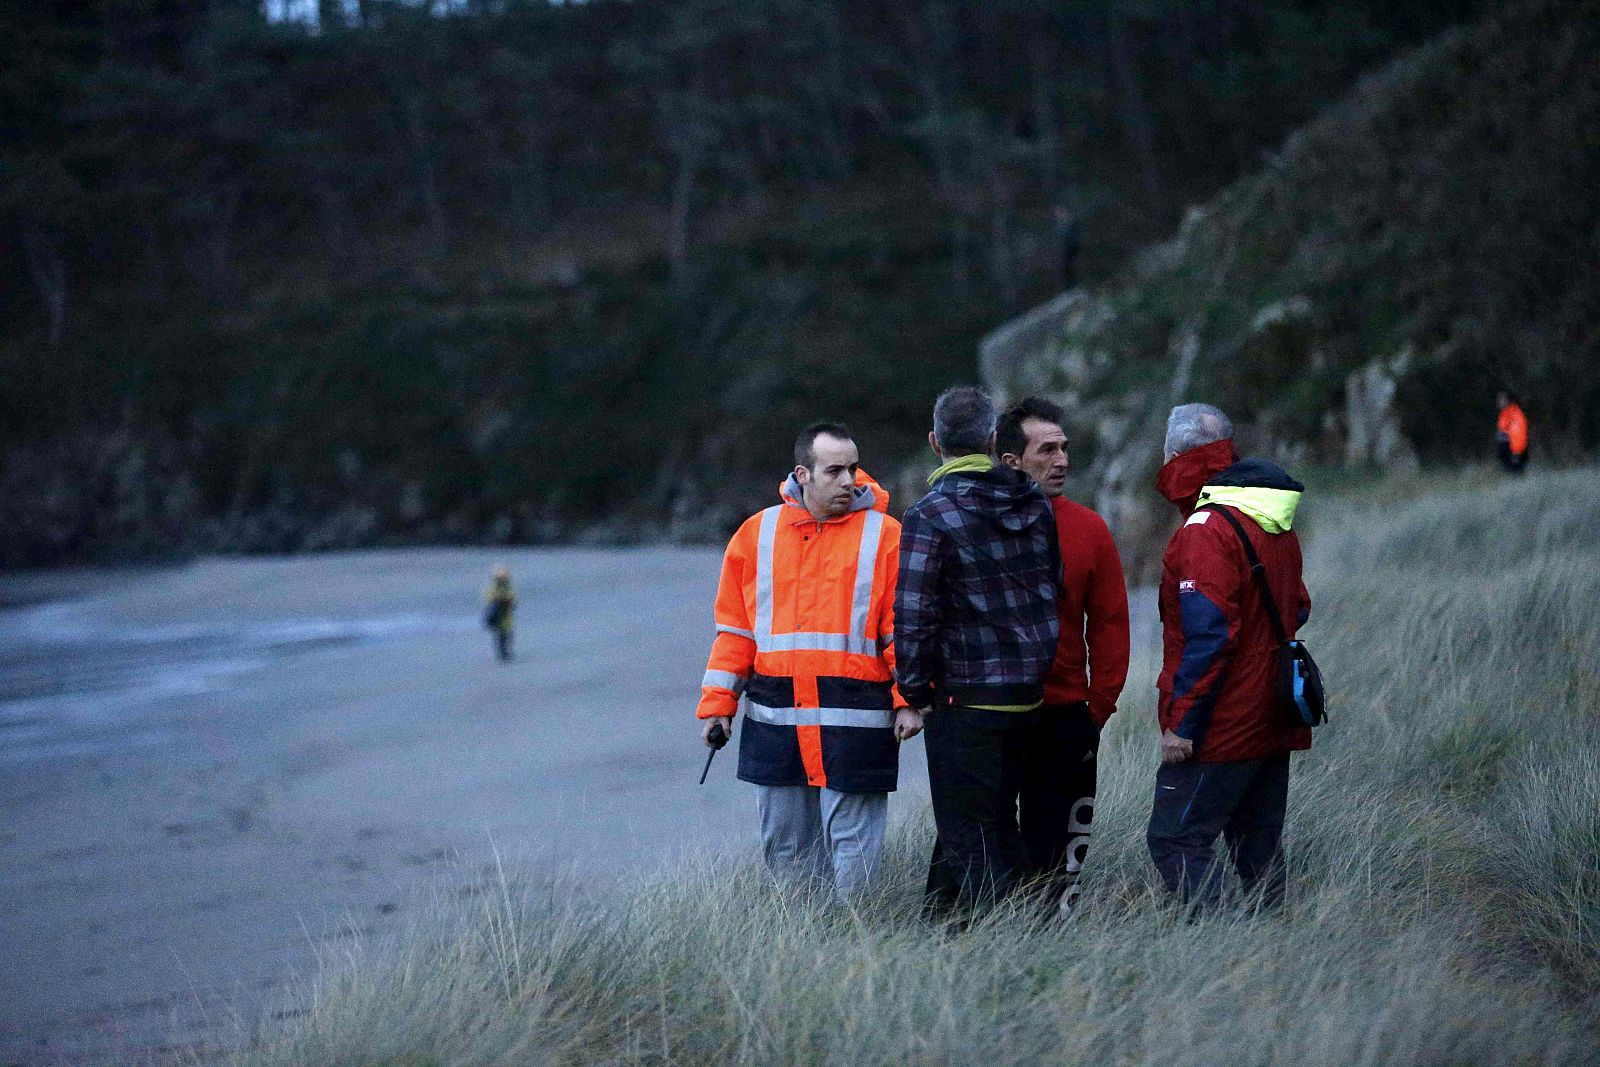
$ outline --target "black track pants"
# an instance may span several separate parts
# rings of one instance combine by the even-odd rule
[[[933,812],[938,834],[928,876],[926,906],[929,915],[938,917],[964,906],[991,903],[1008,895],[1029,873],[1028,853],[1018,823],[1018,799],[1022,784],[1026,752],[1037,712],[1015,713],[954,707],[934,709],[927,717],[924,732]]]
[[[1077,883],[1088,849],[1095,808],[1097,761],[1100,734],[1085,702],[1062,705],[1048,705],[1035,712],[1030,739],[1024,751],[1020,801],[1020,827],[1034,871],[1045,879],[1049,905],[1060,910],[1069,911],[1078,893]]]
[[[1289,780],[1289,754],[1285,753],[1261,759],[1213,763],[1187,762],[1161,765],[1157,775],[1155,797],[1147,837],[1150,854],[1166,886],[1196,908],[1212,908],[1220,903],[1223,866],[1214,853],[1214,842],[1221,833],[1246,893],[1260,886],[1263,906],[1272,907],[1281,902],[1286,884],[1281,842]]]

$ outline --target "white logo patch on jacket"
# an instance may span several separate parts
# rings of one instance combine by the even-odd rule
[[[1202,525],[1206,523],[1211,515],[1211,511],[1195,511],[1187,520],[1184,525]]]
[[[1178,584],[1178,589],[1179,593],[1191,592],[1195,592],[1197,589],[1196,581],[1191,579],[1181,580]]]

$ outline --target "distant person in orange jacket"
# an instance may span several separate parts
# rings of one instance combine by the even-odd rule
[[[726,550],[714,612],[716,630],[697,710],[708,746],[716,725],[729,733],[742,700],[747,714],[739,737],[738,778],[756,786],[765,860],[779,883],[831,885],[842,899],[856,898],[880,872],[890,793],[897,786],[898,743],[921,731],[921,720],[894,688],[894,607],[901,524],[887,514],[888,494],[860,470],[857,447],[847,427],[819,422],[801,432],[795,446],[795,467],[780,488],[780,502],[750,517],[733,536]]]
[[[1528,420],[1523,410],[1509,391],[1502,390],[1497,394],[1496,403],[1499,413],[1497,423],[1497,444],[1499,459],[1509,473],[1521,473],[1525,468],[1527,461],[1528,435]]]
[[[1100,732],[1114,712],[1128,672],[1130,639],[1127,591],[1120,556],[1106,524],[1094,511],[1063,496],[1069,463],[1062,408],[1043,398],[1027,397],[1002,413],[997,424],[997,449],[1003,464],[1027,472],[1050,499],[1055,513],[1062,563],[1059,641],[1035,724],[1036,739],[1027,752],[1020,802],[1020,828],[1036,872],[1046,878],[1052,904],[1065,916],[1079,896],[1078,880],[1088,848],[1095,807]]]

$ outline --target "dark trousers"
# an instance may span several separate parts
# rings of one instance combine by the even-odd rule
[[[1503,437],[1498,441],[1497,450],[1500,461],[1508,473],[1521,474],[1525,468],[1527,460],[1526,451],[1519,453],[1512,452],[1509,441]]]
[[[1020,828],[1034,873],[1042,877],[1048,905],[1063,912],[1070,911],[1079,893],[1078,881],[1088,849],[1095,808],[1097,762],[1100,734],[1085,702],[1046,706],[1034,713],[1031,736],[1022,754],[1023,766],[1020,794]]]
[[[1285,753],[1261,759],[1212,763],[1185,762],[1160,766],[1147,838],[1152,859],[1168,889],[1181,895],[1185,903],[1197,909],[1213,908],[1221,903],[1223,866],[1214,853],[1214,842],[1220,833],[1246,893],[1260,887],[1262,906],[1271,908],[1282,902],[1286,882],[1281,842],[1289,780],[1289,754]]]
[[[1018,822],[1018,804],[1036,712],[1016,713],[947,706],[928,713],[924,731],[933,812],[937,835],[927,883],[925,909],[935,918],[972,905],[993,903],[1007,896],[1030,872],[1029,855]]]

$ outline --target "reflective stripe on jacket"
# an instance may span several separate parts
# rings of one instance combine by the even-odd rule
[[[756,784],[825,786],[845,792],[880,792],[896,787],[898,751],[892,732],[894,708],[906,706],[893,687],[893,602],[898,563],[900,524],[886,514],[888,495],[865,475],[859,475],[852,511],[820,523],[802,506],[800,488],[793,476],[781,490],[783,501],[749,518],[734,535],[725,553],[715,612],[716,630],[697,713],[700,718],[734,716],[742,697],[748,714],[740,732],[739,778]]]

